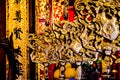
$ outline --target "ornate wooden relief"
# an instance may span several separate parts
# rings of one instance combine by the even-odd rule
[[[29,34],[28,38],[29,42],[29,47],[33,50],[30,56],[32,61],[37,63],[41,63],[48,62],[48,63],[53,62],[77,62],[81,61],[87,63],[92,64],[95,62],[103,61],[102,63],[106,65],[106,66],[101,67],[106,69],[101,72],[108,72],[109,75],[109,71],[110,67],[107,67],[113,64],[113,60],[116,60],[115,52],[120,50],[120,31],[119,33],[120,27],[120,4],[118,0],[85,0],[87,1],[81,0],[74,0],[76,1],[71,0],[64,0],[66,1],[60,0],[45,0],[44,6],[48,6],[48,8],[47,9],[43,9],[43,6],[39,6],[37,9],[44,10],[45,15],[40,17],[39,15],[42,15],[42,11],[38,13],[37,14],[36,20],[37,34]],[[84,68],[86,67],[86,72],[89,71],[89,66],[87,66],[83,64]],[[42,4],[41,0],[36,1],[39,2],[36,4]],[[48,15],[47,10],[52,15]],[[74,2],[71,5],[70,1]],[[51,28],[50,22],[53,26]],[[53,19],[52,22],[51,22],[51,18]],[[45,17],[41,19],[40,20],[41,17]],[[108,65],[106,64],[111,63]],[[107,61],[108,63],[105,62]]]
[[[85,1],[76,0],[73,7],[74,7],[75,13],[76,13],[75,18],[73,22],[70,22],[67,20],[56,21],[53,23],[53,27],[49,27],[49,25],[45,24],[46,28],[45,26],[43,30],[42,28],[42,33],[39,35],[35,34],[30,34],[29,37],[30,46],[32,47],[33,51],[31,54],[31,57],[33,61],[44,62],[54,60],[62,60],[79,61],[83,56],[84,54],[88,56],[84,56],[85,57],[89,59],[89,61],[94,61],[96,53],[103,53],[105,49],[106,50],[109,50],[113,52],[113,53],[119,50],[119,45],[120,47],[119,40],[119,3],[118,5],[113,1]],[[55,3],[54,0],[53,3]],[[61,19],[59,18],[58,18],[59,20]]]

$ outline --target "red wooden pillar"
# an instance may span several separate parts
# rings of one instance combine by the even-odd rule
[[[117,64],[118,70],[118,76],[117,74],[118,80],[120,80],[120,63]]]
[[[50,27],[54,26],[53,25],[53,0],[49,0],[50,8],[50,20],[49,18],[50,22]]]
[[[117,64],[114,64],[115,66],[116,73],[115,74],[116,80],[120,80],[120,61],[119,63],[120,57],[120,50],[119,50],[117,51],[116,51],[114,55],[115,55],[116,58],[115,63]]]
[[[6,80],[6,58],[5,60],[6,56],[5,58],[5,53],[3,48],[0,48],[0,80]]]
[[[6,0],[0,0],[0,43],[6,36]],[[5,53],[3,48],[0,48],[0,80],[6,80],[6,60]]]
[[[0,41],[4,39],[6,35],[6,4],[5,0],[0,0]]]

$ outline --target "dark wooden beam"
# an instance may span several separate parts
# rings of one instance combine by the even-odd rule
[[[35,0],[29,0],[29,33],[35,33]]]
[[[29,0],[29,33],[35,33],[35,0]],[[28,77],[31,79],[29,80],[36,80],[35,77],[35,71],[36,73],[35,68],[35,63],[32,62],[30,56],[29,57],[29,72],[30,70],[29,74],[30,73]],[[31,53],[31,50],[29,48],[29,53]]]

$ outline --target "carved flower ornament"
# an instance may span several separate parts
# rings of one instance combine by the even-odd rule
[[[97,21],[101,24],[100,31],[97,31],[97,33],[110,40],[114,40],[118,37],[119,33],[119,27],[117,23],[116,25],[116,18],[114,17],[111,18],[113,19],[107,19],[104,12],[102,14],[98,14],[96,18],[96,22]]]

